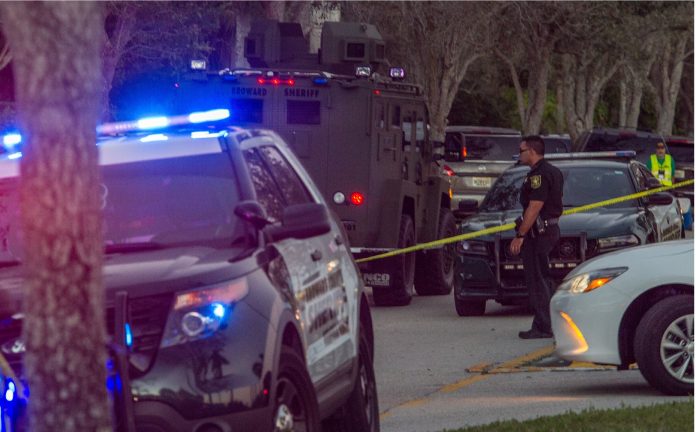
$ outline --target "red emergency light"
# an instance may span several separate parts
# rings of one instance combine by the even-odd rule
[[[269,84],[274,86],[285,85],[290,86],[294,86],[295,84],[295,80],[291,78],[286,79],[274,78],[267,79],[267,78],[260,77],[258,78],[257,79],[257,83],[261,85],[267,85]]]
[[[364,202],[364,195],[358,192],[353,192],[350,197],[350,200],[352,204],[358,206],[363,204]]]

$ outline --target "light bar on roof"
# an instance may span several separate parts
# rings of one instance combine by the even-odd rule
[[[3,136],[3,145],[7,147],[12,147],[17,145],[21,143],[22,139],[21,135],[16,133],[13,133]]]
[[[545,156],[545,158],[550,159],[579,159],[602,158],[635,158],[636,152],[632,150],[626,150],[622,151],[591,152],[560,153],[550,154]]]
[[[97,134],[114,134],[142,130],[161,129],[166,127],[217,121],[229,118],[230,114],[229,110],[225,109],[217,109],[209,111],[192,113],[187,115],[183,115],[168,117],[156,117],[146,118],[134,121],[129,121],[103,124],[97,127]]]

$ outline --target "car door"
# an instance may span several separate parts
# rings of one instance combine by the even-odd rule
[[[666,241],[680,238],[682,221],[676,201],[674,199],[671,204],[662,206],[651,205],[647,205],[647,210],[655,224],[656,241]],[[655,177],[641,164],[634,164],[634,170],[638,170],[639,180],[641,184],[641,189],[647,188],[648,179]],[[647,199],[643,201],[647,203]]]
[[[353,345],[351,339],[350,306],[343,274],[343,262],[337,241],[340,235],[334,228],[330,232],[301,241],[290,239],[281,254],[292,254],[286,260],[299,260],[301,265],[311,269],[298,284],[299,288],[295,295],[303,324],[303,335],[306,341],[308,370],[314,382],[323,378],[349,360],[353,354]],[[277,147],[268,145],[258,148],[260,156],[278,185],[286,205],[309,203],[314,201],[307,187]],[[306,255],[312,259],[311,268],[306,261]]]

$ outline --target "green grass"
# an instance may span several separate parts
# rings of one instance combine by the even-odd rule
[[[452,432],[596,432],[603,432],[608,431],[615,432],[694,432],[694,401],[692,399],[686,402],[676,402],[633,408],[628,407],[610,410],[587,409],[579,413],[569,412],[558,416],[542,417],[522,422],[514,420],[497,422],[486,425],[469,427],[448,431]]]

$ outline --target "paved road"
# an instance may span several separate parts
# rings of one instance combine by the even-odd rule
[[[415,297],[410,306],[397,308],[372,308],[376,339],[375,363],[383,432],[435,431],[508,419],[527,419],[591,407],[602,408],[659,403],[681,399],[665,397],[649,387],[637,370],[624,371],[589,369],[584,365],[571,368],[526,366],[531,360],[548,355],[552,350],[552,343],[549,339],[528,341],[517,339],[517,331],[529,328],[531,317],[523,308],[503,307],[489,301],[487,316],[461,318],[455,313],[452,296]],[[543,366],[546,359],[532,363]],[[493,373],[480,373],[486,369]]]

